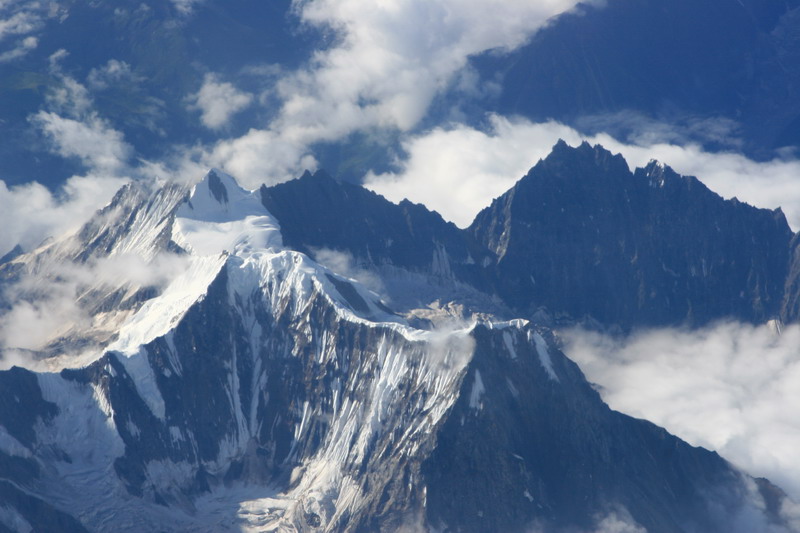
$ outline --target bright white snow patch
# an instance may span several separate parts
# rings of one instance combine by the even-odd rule
[[[537,332],[531,333],[529,331],[529,338],[531,335],[541,364],[547,373],[550,379],[556,381],[560,381],[553,368],[551,359],[546,340]]]
[[[0,424],[0,450],[10,456],[15,456],[27,458],[31,457],[31,452],[13,436],[9,434],[5,427]]]
[[[109,346],[108,350],[117,351],[128,356],[138,353],[140,346],[168,333],[178,322],[193,304],[206,294],[209,285],[214,280],[225,263],[226,258],[222,254],[215,257],[190,257],[188,269],[171,282],[159,297],[147,301],[121,329],[117,340]]]
[[[507,331],[503,331],[503,340],[509,355],[513,359],[517,359],[517,354],[514,345],[512,336],[510,332],[506,330]]]
[[[194,187],[187,202],[179,208],[173,231],[173,240],[185,249],[197,255],[214,255],[226,252],[238,255],[245,255],[256,250],[283,248],[279,225],[262,204],[258,191],[247,191],[241,188],[232,177],[218,170],[211,170],[203,180]]]
[[[475,370],[473,385],[470,393],[469,402],[470,409],[481,410],[483,407],[482,399],[485,393],[485,388],[481,376],[480,371]]]

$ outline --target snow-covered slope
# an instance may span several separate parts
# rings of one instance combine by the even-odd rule
[[[727,531],[745,514],[758,528],[770,521],[759,486],[711,452],[693,448],[652,425],[609,411],[574,364],[559,351],[552,333],[526,321],[461,323],[438,329],[416,329],[361,284],[337,274],[283,244],[279,224],[262,203],[260,193],[242,190],[229,175],[214,170],[190,190],[169,186],[146,196],[126,189],[76,237],[47,249],[71,249],[91,269],[91,258],[138,257],[153,269],[164,253],[179,259],[181,268],[165,274],[163,284],[117,318],[114,338],[57,373],[15,369],[0,373],[0,496],[0,523],[10,530],[117,531],[364,531],[389,530],[523,531],[531,528],[591,530],[610,516],[657,531]],[[42,250],[11,263],[24,266],[45,262],[49,252]]]

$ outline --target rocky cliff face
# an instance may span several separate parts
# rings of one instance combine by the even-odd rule
[[[763,498],[753,481],[713,453],[690,446],[653,425],[611,411],[559,348],[551,331],[526,321],[477,320],[442,328],[413,327],[364,286],[322,266],[287,245],[277,219],[263,207],[261,193],[242,191],[228,175],[213,173],[168,211],[169,247],[184,252],[187,267],[132,312],[93,361],[51,373],[16,368],[0,373],[0,523],[10,530],[117,531],[373,531],[377,530],[560,531],[600,527],[609,515],[657,532],[727,531],[744,516],[758,528],[780,518],[763,512]],[[164,235],[159,224],[145,232],[132,212],[130,229],[144,255]],[[115,246],[102,246],[113,258]]]
[[[501,303],[490,298],[493,282],[490,268],[495,258],[494,254],[470,235],[423,206],[406,201],[394,205],[383,197],[356,185],[336,180],[322,171],[282,184],[261,189],[262,203],[280,222],[286,244],[321,260],[334,254],[345,254],[345,258],[356,269],[365,269],[381,279],[380,288],[397,308],[406,309],[425,306],[436,299],[446,301],[457,300],[474,311],[491,312],[503,311]]]
[[[725,316],[756,323],[780,316],[793,234],[781,212],[753,208],[734,199],[726,202],[693,177],[683,177],[657,162],[631,172],[622,157],[585,143],[574,150],[561,141],[547,158],[539,163],[509,191],[478,215],[468,231],[497,254],[497,292],[515,309],[532,311],[537,305],[578,319],[587,317],[626,328],[638,325],[700,325]]]
[[[288,244],[316,256],[320,250],[345,253],[358,268],[367,270],[385,282],[386,295],[401,309],[425,306],[436,298],[463,301],[467,309],[489,311],[500,316],[550,317],[555,323],[587,320],[607,326],[702,325],[714,320],[730,318],[758,323],[772,319],[797,320],[791,262],[793,234],[780,210],[757,209],[733,199],[726,202],[693,177],[680,176],[667,166],[654,162],[632,172],[622,157],[586,144],[574,149],[562,142],[509,191],[478,215],[468,230],[460,230],[423,207],[406,202],[396,205],[360,187],[331,179],[322,173],[261,190],[263,204],[277,216]]]

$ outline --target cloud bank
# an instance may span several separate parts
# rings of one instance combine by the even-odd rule
[[[637,333],[625,340],[575,329],[561,332],[566,354],[580,365],[589,380],[600,385],[603,398],[612,408],[653,422],[693,444],[715,450],[752,475],[766,477],[783,488],[796,500],[800,498],[800,426],[796,410],[800,403],[800,326],[795,325],[785,328],[779,336],[774,328],[737,323],[724,323],[696,331],[665,329]]]
[[[572,128],[555,122],[535,123],[525,120],[491,115],[486,131],[459,124],[405,137],[403,146],[407,156],[397,161],[398,171],[379,174],[369,173],[365,179],[366,186],[396,202],[406,198],[425,205],[462,227],[469,225],[479,211],[490,204],[491,199],[504,193],[540,159],[546,157],[559,138],[574,146],[585,140],[622,154],[632,168],[644,166],[653,158],[673,167],[679,174],[696,176],[711,189],[726,198],[736,197],[758,207],[771,208],[782,207],[792,228],[800,230],[800,188],[798,184],[800,160],[778,158],[765,162],[757,162],[735,152],[706,152],[697,144],[682,144],[660,140],[664,137],[676,140],[666,125],[657,136],[655,131],[631,143],[624,143],[606,134],[587,136]]]
[[[273,183],[299,175],[309,163],[313,165],[312,148],[315,143],[345,140],[353,132],[411,131],[426,114],[433,99],[462,72],[470,56],[489,50],[510,50],[521,45],[552,17],[574,7],[576,0],[402,0],[295,0],[294,12],[302,23],[321,31],[330,37],[333,46],[316,52],[306,66],[281,77],[270,90],[271,98],[279,103],[278,115],[266,128],[252,130],[240,138],[223,140],[206,154],[209,165],[221,167],[244,180]],[[206,125],[213,128],[225,121],[204,113]],[[215,95],[210,101],[221,101]]]
[[[414,127],[424,116],[432,100],[466,64],[468,56],[492,49],[510,50],[520,45],[550,18],[573,7],[576,0],[438,0],[387,0],[380,2],[365,0],[298,0],[295,5],[302,21],[318,28],[331,28],[339,38],[336,46],[316,54],[309,67],[282,81],[277,89],[285,104],[275,127],[294,139],[310,142],[338,139],[352,131],[374,127],[390,127],[405,131]]]

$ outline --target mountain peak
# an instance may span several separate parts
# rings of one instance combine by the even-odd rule
[[[558,173],[566,171],[571,178],[591,178],[597,174],[597,170],[608,171],[614,174],[630,172],[629,166],[621,154],[614,154],[599,144],[593,146],[585,140],[576,147],[569,146],[563,139],[559,139],[548,156],[534,167],[531,172],[537,169],[548,168]]]
[[[234,177],[217,168],[211,168],[204,177],[194,188],[192,195],[193,197],[200,193],[200,191],[204,191],[219,204],[228,204],[230,201],[230,193],[237,190],[243,191]]]
[[[207,173],[191,190],[187,205],[193,213],[191,218],[205,218],[210,217],[216,219],[222,216],[226,218],[237,216],[238,209],[234,205],[251,196],[252,192],[242,188],[234,177],[216,168],[212,168]]]
[[[329,181],[332,182],[339,181],[334,178],[326,171],[323,169],[319,169],[312,173],[310,170],[306,169],[298,180],[307,181],[312,181],[325,182]]]

